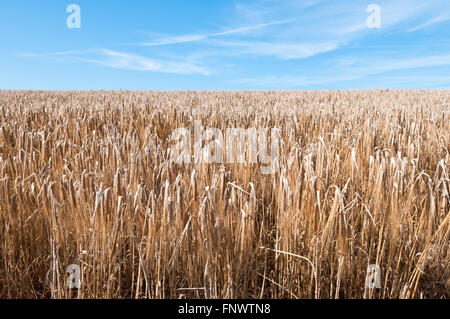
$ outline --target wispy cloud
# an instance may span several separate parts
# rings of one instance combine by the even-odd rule
[[[139,55],[116,51],[105,49],[89,49],[91,50],[77,51],[68,51],[45,53],[40,54],[34,53],[27,53],[22,55],[27,57],[63,59],[65,60],[69,59],[92,63],[118,69],[166,73],[187,74],[199,74],[208,75],[212,72],[206,68],[197,65],[188,61],[170,61],[150,58]]]
[[[270,76],[236,79],[236,83],[254,86],[267,87],[284,87],[295,88],[334,83],[351,81],[363,79],[372,76],[400,70],[411,70],[424,68],[441,67],[450,67],[450,54],[444,54],[442,55],[437,55],[397,59],[391,59],[381,58],[376,60],[372,60],[369,65],[366,60],[362,59],[350,61],[344,60],[336,62],[337,68],[305,75],[290,75]],[[439,84],[450,83],[448,76],[445,82],[442,77],[436,76],[436,79],[440,78]],[[414,77],[407,77],[403,76],[402,79],[409,79],[409,82],[414,81]],[[433,77],[427,77],[428,82]],[[400,78],[395,76],[397,80]],[[421,79],[415,79],[416,81]]]
[[[355,69],[365,75],[384,73],[390,71],[401,70],[405,70],[429,67],[448,66],[450,65],[450,54],[445,54],[441,55],[436,55],[419,57],[396,59],[383,59],[375,60],[374,63]]]
[[[427,21],[415,27],[408,29],[408,32],[414,32],[439,23],[449,21],[450,19],[450,15],[443,14],[430,19]]]
[[[224,31],[211,33],[197,34],[189,34],[177,36],[168,36],[161,38],[157,39],[153,41],[141,43],[140,45],[145,46],[158,46],[176,44],[192,42],[198,41],[205,40],[209,38],[219,37],[229,35],[245,33],[251,31],[260,29],[275,25],[279,25],[289,23],[291,20],[283,20],[281,21],[277,21],[249,26],[230,29]]]
[[[280,59],[303,59],[327,52],[334,51],[373,32],[366,25],[367,14],[366,5],[346,0],[337,0],[332,2],[323,0],[306,0],[300,2],[296,0],[268,0],[263,2],[259,1],[249,1],[237,3],[235,20],[247,26],[233,28],[218,32],[205,32],[197,34],[188,34],[173,36],[160,36],[139,45],[146,46],[162,46],[200,42],[202,52],[209,50],[211,55],[234,56],[240,55],[263,56],[270,56]],[[379,0],[382,10],[383,31],[389,30],[397,25],[410,21],[423,12],[435,12],[446,0],[435,0],[432,4],[408,0]],[[440,22],[437,20],[430,20],[428,24]],[[190,51],[190,46],[184,46],[184,50]],[[223,47],[223,51],[213,49]],[[224,39],[216,39],[220,37],[227,37]]]
[[[283,42],[241,41],[222,41],[217,43],[225,47],[231,47],[238,48],[239,54],[247,54],[259,56],[271,56],[286,60],[293,59],[299,59],[311,57],[318,54],[335,50],[340,44],[336,42],[299,43]]]

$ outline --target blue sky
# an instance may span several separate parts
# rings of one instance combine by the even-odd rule
[[[17,0],[0,2],[0,89],[44,89],[79,90],[90,89],[225,90],[248,89],[349,89],[372,88],[450,88],[450,4],[448,0],[295,0],[230,1],[176,0],[69,0]],[[81,9],[81,28],[68,29],[66,21],[70,14],[65,11],[70,4],[77,4]],[[371,13],[366,10],[370,4],[377,4],[381,9],[381,28],[369,28],[366,22]]]

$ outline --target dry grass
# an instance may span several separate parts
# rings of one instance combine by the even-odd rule
[[[450,91],[246,92],[25,92],[1,91],[0,96],[0,297],[7,298],[305,298],[450,298],[450,213],[450,171]],[[212,127],[278,127],[281,131],[280,168],[275,175],[261,175],[257,164],[175,164],[168,159],[169,135],[175,128],[191,126],[195,118]],[[71,264],[81,265],[82,289],[70,291],[66,286],[66,267]],[[381,266],[381,289],[365,289],[366,269],[371,263]]]

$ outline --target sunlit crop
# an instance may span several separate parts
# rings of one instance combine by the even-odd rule
[[[403,91],[376,91],[234,92],[36,92],[0,91],[0,294],[2,298],[435,298],[449,298],[450,284],[450,169],[450,91]],[[197,119],[205,126],[219,128],[278,128],[280,132],[279,167],[274,174],[261,174],[259,163],[175,163],[171,158],[171,133],[178,128],[191,128]],[[81,272],[81,289],[68,289],[66,268],[72,264],[79,265]],[[366,282],[368,265],[378,265],[381,271],[381,288],[368,288]]]

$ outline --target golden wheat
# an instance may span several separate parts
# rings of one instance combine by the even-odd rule
[[[404,91],[378,90],[374,91],[236,92],[43,92],[1,91],[0,174],[0,298],[449,298],[450,284],[450,194],[450,91]],[[230,127],[279,128],[281,136],[279,168],[273,175],[262,175],[257,164],[176,164],[169,156],[171,132],[178,128],[193,126],[194,120],[201,120],[203,125],[224,130]],[[68,289],[66,268],[72,264],[81,266],[81,289]],[[377,264],[381,270],[381,288],[366,288],[367,266]]]

